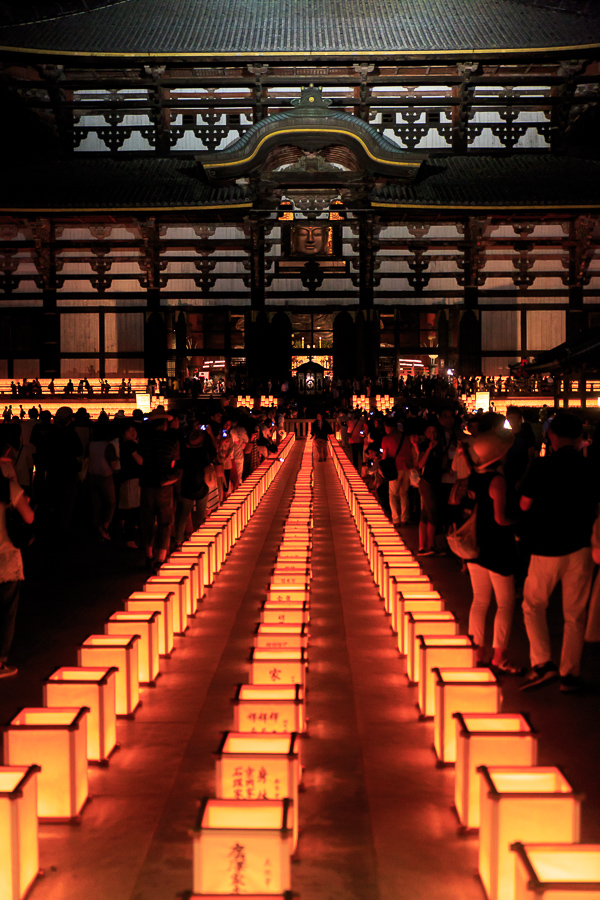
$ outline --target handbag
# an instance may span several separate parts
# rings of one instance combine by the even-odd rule
[[[449,549],[457,556],[462,559],[469,561],[475,560],[479,555],[480,550],[477,541],[477,505],[465,522],[461,526],[453,525],[449,528],[446,536]]]
[[[384,479],[388,481],[396,480],[398,477],[398,472],[396,464],[396,459],[403,445],[405,435],[403,433],[395,455],[394,457],[388,457],[380,461],[380,471]]]
[[[411,486],[418,489],[421,479],[421,474],[418,468],[414,467],[409,470],[409,481]]]

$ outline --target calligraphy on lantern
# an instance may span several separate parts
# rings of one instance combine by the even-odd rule
[[[271,800],[281,799],[282,795],[280,772],[273,771],[269,765],[263,765],[255,766],[239,764],[232,767],[230,771],[224,772],[224,784],[229,786],[228,796],[234,799]]]

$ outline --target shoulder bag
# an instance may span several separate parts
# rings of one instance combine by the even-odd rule
[[[476,560],[479,555],[480,550],[477,541],[476,527],[477,525],[477,506],[475,506],[472,513],[462,525],[458,526],[456,524],[451,526],[446,535],[449,548],[456,556],[467,561],[471,561]]]

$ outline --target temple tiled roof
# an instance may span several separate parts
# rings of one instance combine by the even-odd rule
[[[373,196],[374,204],[456,206],[546,206],[600,206],[600,161],[541,155],[506,157],[456,157],[432,160],[423,167],[418,182],[405,186],[389,186],[378,189]]]
[[[154,208],[238,207],[251,204],[252,199],[247,189],[237,185],[213,188],[198,181],[198,168],[193,162],[173,160],[137,159],[118,161],[102,158],[31,164],[13,171],[10,179],[5,179],[0,188],[0,210],[13,209],[117,210],[121,209]]]
[[[151,159],[114,161],[107,159],[87,158],[62,162],[31,164],[15,170],[0,188],[0,211],[42,210],[99,211],[142,209],[220,208],[250,206],[254,198],[248,188],[242,186],[208,187],[198,180],[198,168],[194,162],[187,160]],[[600,208],[600,162],[566,157],[527,156],[519,158],[459,157],[444,159],[437,158],[423,166],[422,175],[411,186],[390,186],[376,189],[370,198],[376,207],[499,208],[519,209],[535,207]]]
[[[335,0],[157,0],[125,0],[105,7],[46,20],[0,28],[0,46],[86,54],[248,54],[299,55],[372,53],[377,54],[492,51],[497,50],[572,47],[600,42],[600,9],[582,16],[565,9],[544,8],[513,0]]]

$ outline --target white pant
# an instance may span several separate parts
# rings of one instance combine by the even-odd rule
[[[497,609],[494,621],[493,646],[494,650],[506,650],[508,643],[512,621],[515,597],[514,575],[504,576],[473,563],[467,563],[473,591],[473,599],[470,610],[469,621],[469,633],[478,647],[485,647],[485,628],[487,611],[495,594]]]
[[[388,482],[389,486],[389,500],[392,516],[393,524],[408,523],[410,515],[408,496],[410,485],[409,470],[400,470],[397,478]]]
[[[561,581],[564,628],[560,666],[560,676],[579,674],[586,625],[587,605],[589,601],[593,570],[592,550],[588,547],[562,556],[546,556],[532,555],[524,588],[523,613],[529,641],[532,666],[543,665],[552,659],[546,614],[549,598],[557,584]]]

